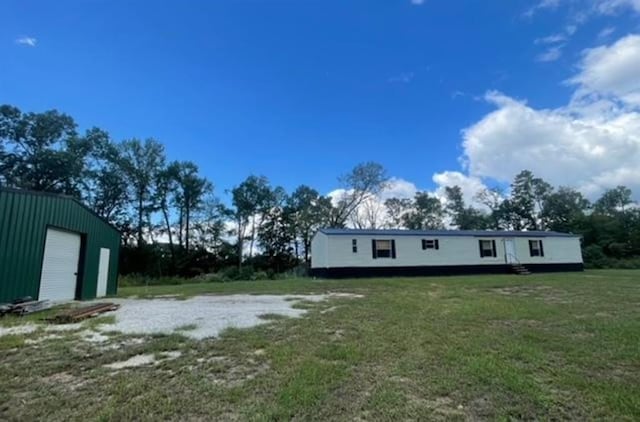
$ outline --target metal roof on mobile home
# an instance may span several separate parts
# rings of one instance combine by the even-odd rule
[[[549,231],[518,231],[484,230],[417,230],[395,229],[338,229],[326,228],[318,230],[322,233],[328,235],[341,235],[354,236],[358,235],[373,236],[415,236],[438,237],[454,236],[465,237],[580,237],[574,234]]]

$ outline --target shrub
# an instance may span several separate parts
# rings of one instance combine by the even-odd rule
[[[253,267],[249,266],[244,266],[239,269],[236,280],[254,280],[254,272],[255,274]]]
[[[591,245],[584,248],[583,255],[586,268],[608,268],[609,264],[610,264],[609,259],[605,254],[601,246],[597,245]]]
[[[271,271],[257,271],[252,275],[251,280],[265,280],[272,279],[273,272]]]
[[[197,282],[196,280],[188,279],[177,277],[154,277],[146,276],[135,274],[130,274],[128,275],[120,276],[118,280],[118,285],[122,287],[133,286],[158,285],[176,285]]]

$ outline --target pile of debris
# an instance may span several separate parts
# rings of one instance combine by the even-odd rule
[[[56,315],[47,319],[49,322],[61,324],[72,323],[81,321],[87,318],[90,318],[106,312],[117,310],[121,306],[114,303],[96,303],[91,305],[64,310]],[[0,317],[6,315],[11,315],[22,316],[52,308],[52,303],[48,300],[38,301],[29,296],[26,296],[15,300],[10,303],[0,304]]]
[[[11,314],[21,316],[51,308],[52,304],[47,300],[37,301],[29,296],[16,299],[10,303],[0,304],[0,316]]]

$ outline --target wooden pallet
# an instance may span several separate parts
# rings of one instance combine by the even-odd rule
[[[88,318],[94,317],[102,313],[116,310],[121,306],[114,303],[98,303],[92,305],[68,310],[61,313],[50,318],[50,322],[63,324],[78,322]]]

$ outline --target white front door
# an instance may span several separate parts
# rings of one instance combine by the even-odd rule
[[[108,280],[109,268],[110,250],[106,248],[100,248],[100,255],[98,272],[97,291],[96,297],[102,297],[106,296],[107,290],[107,284]]]
[[[505,255],[506,263],[510,264],[517,263],[517,258],[515,244],[514,239],[504,239]]]
[[[42,267],[39,295],[38,300],[49,300],[58,301],[75,299],[78,274],[79,257],[81,246],[81,238],[79,234],[50,228],[51,229],[47,229]]]

